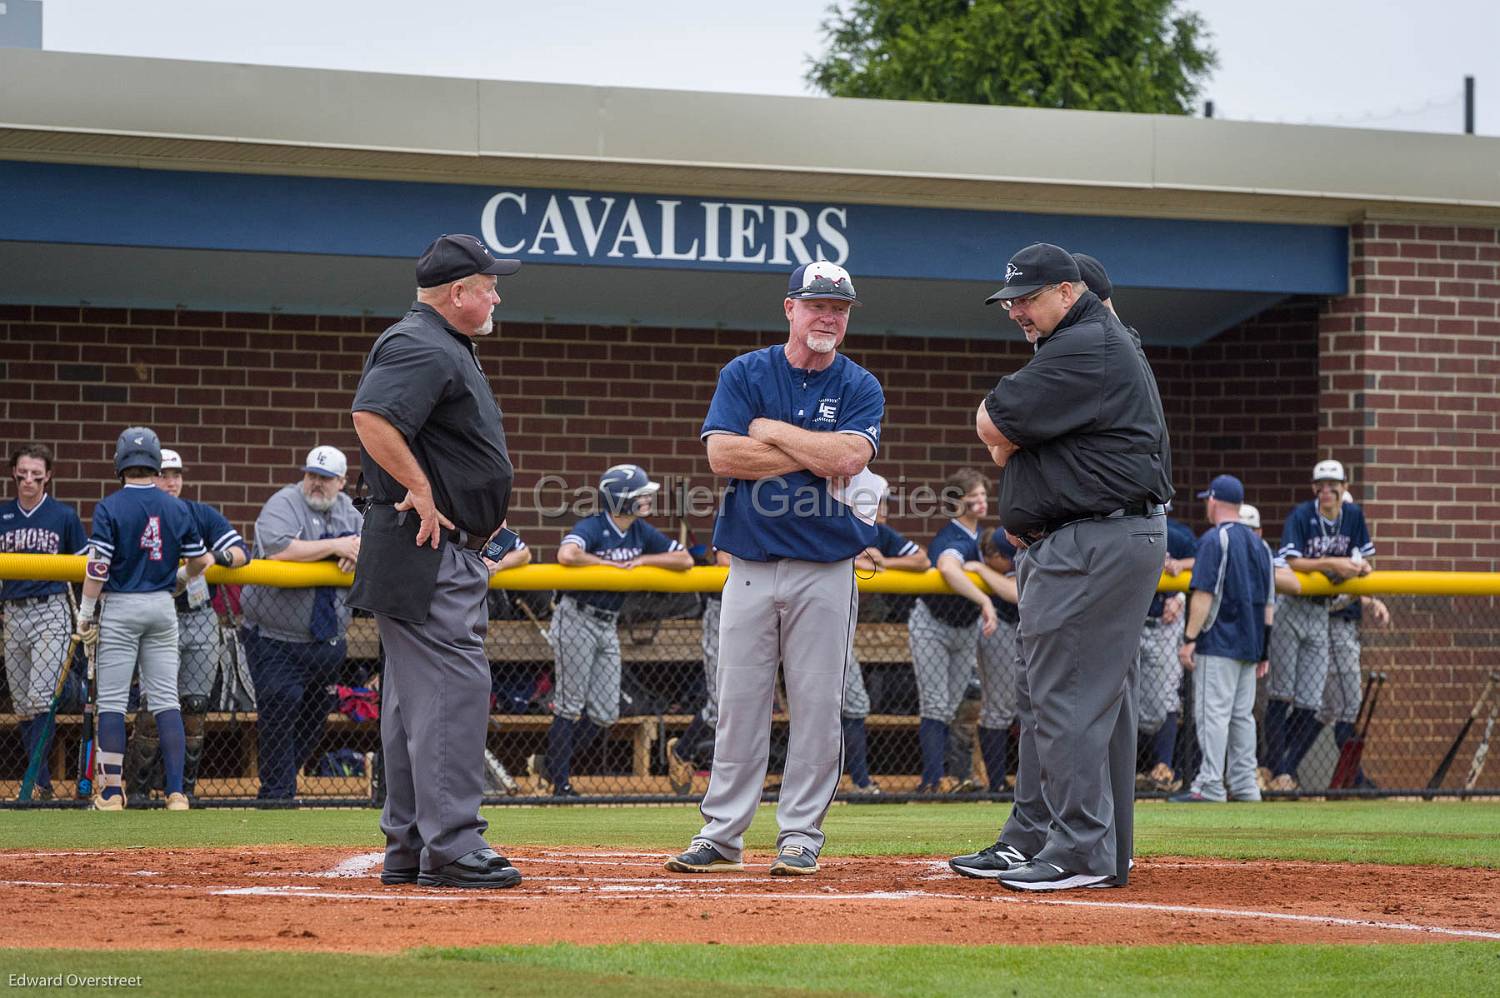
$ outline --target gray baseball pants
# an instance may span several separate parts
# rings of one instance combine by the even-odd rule
[[[1260,801],[1256,780],[1256,726],[1253,714],[1256,690],[1255,663],[1216,656],[1195,655],[1193,694],[1197,737],[1202,751],[1202,762],[1191,789],[1210,800],[1223,802],[1228,794],[1238,800]]]
[[[921,599],[913,606],[908,625],[909,645],[918,692],[920,717],[948,724],[953,722],[970,681],[975,675],[980,624],[978,620],[964,626],[949,625],[937,619]]]
[[[178,682],[179,671],[178,620],[171,594],[166,592],[138,593],[115,593],[105,594],[99,616],[99,637],[96,658],[98,713],[126,713],[131,681],[139,661],[142,698],[152,714],[179,709]]]
[[[786,559],[769,562],[753,562],[734,557],[723,593],[719,670],[719,713],[711,778],[700,808],[706,822],[696,839],[709,842],[725,857],[742,858],[743,840],[761,798],[768,761],[774,688],[779,663],[785,680],[790,726],[786,763],[778,804],[778,850],[795,843],[817,854],[825,843],[821,825],[834,796],[843,766],[840,714],[846,671],[850,667],[858,598],[852,560],[824,563]]]
[[[1178,655],[1185,624],[1185,611],[1171,623],[1165,623],[1159,618],[1148,618],[1140,633],[1140,672],[1137,690],[1138,714],[1137,725],[1140,731],[1152,734],[1159,730],[1168,714],[1181,711],[1180,689],[1182,669]],[[1169,599],[1179,599],[1174,593]]]
[[[433,871],[487,844],[484,835],[488,825],[478,814],[484,788],[484,752],[488,726],[491,677],[484,646],[487,624],[488,571],[478,553],[445,543],[427,622],[415,625],[376,614],[385,656],[382,690],[381,731],[387,794],[380,824],[387,837],[385,869]]]
[[[3,638],[7,682],[15,712],[24,718],[47,713],[70,639],[73,626],[66,595],[59,593],[41,602],[8,601],[4,604],[5,614]]]
[[[1329,645],[1330,631],[1326,600],[1284,595],[1278,595],[1276,604],[1275,625],[1272,631],[1269,655],[1270,666],[1268,687],[1270,698],[1291,701],[1296,708],[1316,710],[1322,705],[1329,668],[1330,649]],[[1357,707],[1358,693],[1356,688],[1355,701]]]
[[[621,653],[616,622],[612,619],[606,620],[589,613],[572,597],[564,597],[557,602],[548,634],[556,658],[554,708],[554,715],[578,720],[586,709],[590,722],[601,727],[609,727],[619,720],[621,676]]]
[[[703,721],[710,727],[717,727],[719,712],[718,687],[721,599],[707,599],[705,603],[701,624],[701,637],[706,695],[706,702],[700,712]]]
[[[994,633],[986,637],[980,633],[978,640],[978,664],[981,689],[980,727],[996,730],[1007,730],[1018,713],[1018,685],[1020,673],[1024,670],[1019,634],[1019,625],[1001,620]]]
[[[1320,718],[1325,723],[1343,722],[1352,724],[1356,721],[1362,694],[1360,661],[1361,653],[1359,621],[1330,616],[1328,620],[1329,646],[1329,668],[1324,690]]]
[[[1016,804],[1001,837],[1027,854],[1072,873],[1112,876],[1124,884],[1132,851],[1136,735],[1134,698],[1140,628],[1160,574],[1165,542],[1165,518],[1158,516],[1084,520],[1065,525],[1030,547],[1018,567],[1022,640],[1027,672],[1017,699],[1023,708]],[[1048,815],[1043,828],[1038,799]]]

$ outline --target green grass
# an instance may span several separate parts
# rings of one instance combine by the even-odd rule
[[[86,974],[142,977],[139,994],[199,996],[212,979],[211,993],[224,996],[321,995],[359,994],[360,998],[441,994],[448,998],[499,994],[570,998],[599,993],[628,998],[712,993],[718,998],[763,995],[973,996],[1082,994],[1395,996],[1405,998],[1415,994],[1494,994],[1500,974],[1500,943],[1339,946],[1006,947],[714,946],[663,944],[587,947],[565,945],[421,951],[395,956],[183,951],[168,953],[0,950],[0,973],[29,975]]]
[[[1142,803],[1136,810],[1136,854],[1252,859],[1260,858],[1500,868],[1500,801],[1348,801],[1206,806]],[[378,848],[383,843],[374,811],[345,809],[282,811],[208,809],[184,815],[153,811],[102,814],[84,811],[0,811],[0,849],[56,849],[301,844]],[[1007,811],[1003,805],[986,804],[838,805],[826,821],[827,855],[949,855],[991,842]],[[683,847],[701,823],[694,807],[541,807],[486,809],[491,840],[503,848],[574,846],[672,850]],[[763,808],[747,838],[751,850],[772,849],[776,830],[772,808]]]

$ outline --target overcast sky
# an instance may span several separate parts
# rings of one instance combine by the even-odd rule
[[[810,93],[803,79],[809,57],[821,50],[825,4],[815,0],[759,0],[747,2],[576,0],[521,3],[510,0],[84,0],[44,0],[44,47],[55,50],[463,77],[793,95]],[[1458,132],[1463,126],[1462,77],[1477,76],[1477,132],[1500,136],[1500,35],[1500,3],[1495,0],[1256,0],[1185,0],[1207,20],[1221,63],[1204,88],[1219,118]]]

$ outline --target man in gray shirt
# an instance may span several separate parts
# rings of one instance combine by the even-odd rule
[[[345,637],[351,613],[344,605],[344,590],[335,587],[283,588],[250,585],[243,590],[244,645],[256,692],[260,800],[289,801],[296,796],[296,776],[320,744],[332,701],[328,688],[335,683],[346,653]],[[348,465],[344,454],[332,446],[318,446],[308,453],[300,482],[282,488],[267,501],[255,523],[254,557],[282,561],[312,562],[336,559],[342,571],[352,571],[359,552],[361,518],[343,489]]]

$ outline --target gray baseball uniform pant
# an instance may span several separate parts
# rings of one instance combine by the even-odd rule
[[[1255,663],[1217,656],[1195,655],[1193,694],[1196,731],[1202,754],[1202,761],[1191,789],[1210,800],[1223,802],[1228,794],[1238,800],[1261,800],[1256,781],[1256,726],[1253,712],[1256,692]]]
[[[484,788],[484,752],[489,719],[490,671],[484,648],[487,623],[488,570],[477,553],[445,543],[427,621],[416,625],[376,614],[385,656],[382,690],[381,731],[387,794],[380,824],[387,837],[385,869],[433,871],[474,850],[484,848],[487,822],[478,814]]]
[[[918,600],[912,610],[909,621],[909,645],[918,692],[920,717],[951,725],[976,669],[979,632],[979,621],[963,626],[945,624],[934,617],[923,601]]]
[[[40,602],[7,601],[4,605],[5,615],[3,636],[6,676],[15,713],[25,718],[47,713],[70,640],[73,626],[66,595],[59,593]]]
[[[1268,687],[1270,698],[1290,701],[1295,707],[1315,711],[1322,705],[1329,668],[1330,647],[1329,642],[1330,631],[1326,600],[1294,596],[1278,595],[1276,604],[1275,625],[1272,631],[1269,658],[1270,666]],[[1357,707],[1358,693],[1356,689],[1355,702]]]
[[[861,665],[851,652],[849,664],[846,674],[843,692],[842,717],[852,719],[864,719],[870,714],[871,706],[867,690],[863,678]]]
[[[220,670],[221,648],[220,633],[217,615],[211,605],[206,605],[178,615],[180,668],[179,675],[179,695],[184,698],[194,696],[207,700],[211,695]]]
[[[1065,525],[1030,547],[1018,567],[1022,639],[1027,673],[1018,701],[1030,707],[1030,722],[1023,716],[1015,808],[1001,838],[1028,854],[1072,873],[1112,876],[1125,884],[1132,850],[1136,735],[1134,702],[1139,632],[1160,574],[1165,542],[1165,518],[1160,516],[1084,520]],[[1043,827],[1037,798],[1046,809],[1047,823]]]
[[[126,713],[130,684],[139,661],[141,693],[152,715],[179,708],[178,681],[179,675],[178,620],[171,594],[166,592],[142,593],[115,593],[105,594],[99,616],[99,637],[96,658],[98,713]]]
[[[743,839],[761,798],[768,762],[773,694],[779,662],[785,679],[790,727],[786,761],[777,812],[779,828],[777,849],[796,843],[817,854],[825,843],[821,825],[834,796],[843,766],[840,714],[846,671],[850,666],[858,598],[852,560],[824,563],[788,559],[756,563],[734,557],[722,598],[719,686],[720,709],[711,779],[700,809],[706,821],[697,838],[713,845],[723,855],[738,860],[743,854]]]
[[[618,721],[620,708],[621,652],[615,618],[596,615],[572,597],[563,597],[556,605],[548,635],[556,657],[554,715],[578,720],[586,709],[591,723],[607,728]]]
[[[1021,654],[1018,625],[1002,620],[992,635],[978,637],[979,677],[981,688],[981,703],[979,721],[980,727],[1006,731],[1018,715],[1018,683],[1024,664]]]
[[[1157,618],[1148,618],[1140,633],[1140,672],[1137,690],[1138,717],[1137,724],[1139,730],[1149,734],[1157,733],[1168,714],[1181,711],[1180,687],[1182,670],[1178,655],[1185,624],[1185,612],[1168,624]]]
[[[721,599],[707,599],[705,603],[701,624],[701,637],[706,695],[706,702],[700,712],[703,721],[710,727],[717,727],[719,711],[718,687]]]
[[[1356,721],[1361,698],[1361,648],[1358,621],[1330,616],[1328,620],[1329,668],[1322,699],[1320,719],[1327,723],[1343,722],[1352,724]]]

